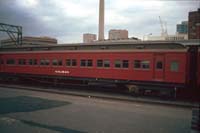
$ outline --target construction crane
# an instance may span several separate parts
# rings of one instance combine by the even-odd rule
[[[167,23],[166,22],[164,23],[161,18],[159,15],[159,17],[161,28],[161,36],[165,37],[168,36],[167,27]]]

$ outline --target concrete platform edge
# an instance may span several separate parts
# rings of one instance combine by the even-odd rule
[[[144,99],[142,98],[138,99],[133,97],[134,98],[121,98],[113,96],[100,96],[90,93],[85,93],[85,94],[81,92],[81,93],[70,92],[57,90],[55,89],[46,89],[24,86],[12,85],[8,85],[0,84],[0,87],[4,87],[12,89],[20,89],[25,90],[45,92],[50,93],[54,93],[58,94],[67,95],[83,97],[94,98],[108,100],[114,100],[128,102],[136,102],[149,104],[160,105],[170,106],[179,107],[190,108],[194,108],[199,106],[199,103],[182,103],[174,101],[164,101],[151,99]]]

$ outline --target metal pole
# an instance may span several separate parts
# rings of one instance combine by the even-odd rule
[[[176,93],[177,89],[175,86],[174,91],[175,91],[174,93],[174,97],[176,100],[177,94]]]

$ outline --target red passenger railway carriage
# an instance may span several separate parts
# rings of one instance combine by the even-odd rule
[[[0,71],[2,75],[33,77],[37,78],[41,77],[70,80],[89,81],[95,81],[112,82],[117,84],[134,85],[150,85],[161,86],[171,88],[185,88],[189,89],[190,84],[196,84],[192,86],[200,88],[200,51],[197,47],[197,56],[195,57],[195,61],[192,61],[193,55],[189,51],[187,47],[183,49],[136,49],[97,50],[78,50],[46,51],[29,51],[7,52],[1,52],[0,55],[0,64],[1,62]],[[195,63],[196,67],[192,66],[191,63]],[[195,68],[193,71],[193,67]]]
[[[144,50],[123,50],[117,51],[115,50],[101,51],[52,51],[48,52],[44,51],[36,52],[17,52],[7,53],[1,54],[1,58],[2,62],[4,62],[1,66],[1,72],[7,73],[20,74],[40,75],[59,76],[78,78],[90,78],[99,79],[118,80],[141,81],[166,82],[164,83],[178,83],[182,84],[186,83],[187,53],[185,50]]]

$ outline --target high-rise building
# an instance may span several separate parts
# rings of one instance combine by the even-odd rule
[[[177,34],[187,34],[188,32],[188,21],[182,21],[182,23],[181,24],[177,24],[176,29]]]
[[[117,40],[128,39],[128,31],[126,30],[119,30],[113,29],[109,31],[109,40]]]
[[[189,16],[188,29],[188,38],[191,39],[200,39],[200,7],[197,11],[189,12]]]
[[[95,41],[96,39],[96,35],[95,34],[85,33],[87,34],[83,34],[83,43],[90,43]]]

